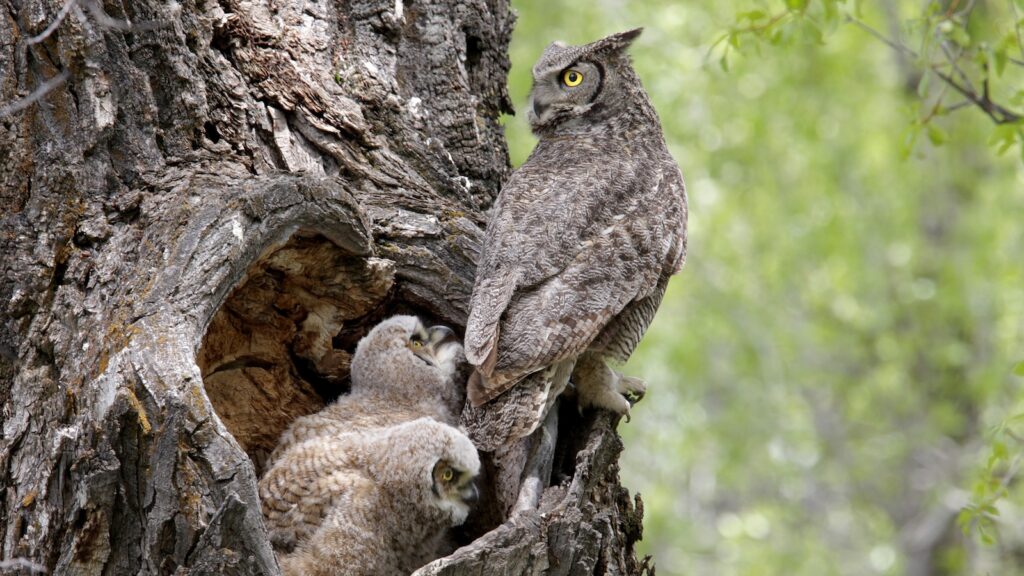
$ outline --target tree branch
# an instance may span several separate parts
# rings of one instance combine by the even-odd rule
[[[962,77],[963,83],[959,82],[952,75],[942,71],[938,64],[928,63],[926,67],[947,84],[984,112],[998,125],[1019,122],[1023,117],[1019,114],[991,100],[988,88],[987,73],[982,95],[976,91],[956,62],[959,58],[953,58],[943,44],[943,48],[952,67]],[[857,26],[888,46],[900,53],[916,59],[920,58],[919,53],[901,43],[888,38],[884,35],[862,21],[852,16],[847,16],[847,21]]]

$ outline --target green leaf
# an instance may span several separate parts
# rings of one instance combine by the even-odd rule
[[[966,28],[960,26],[956,26],[949,32],[949,37],[960,46],[969,47],[971,43],[971,38]]]
[[[1024,376],[1024,361],[1021,361],[1015,366],[1012,373],[1018,376]]]
[[[989,145],[996,147],[997,154],[1002,155],[1016,142],[1018,134],[1017,131],[1013,125],[1004,124],[996,126],[992,134],[989,139]]]
[[[925,98],[928,94],[930,83],[931,76],[926,69],[922,75],[917,87],[917,93],[920,98]]]
[[[767,16],[766,12],[762,10],[752,10],[748,11],[742,12],[737,15],[737,19],[740,21],[744,20],[748,20],[752,22],[763,18]]]
[[[996,541],[993,535],[984,527],[984,523],[979,523],[979,530],[980,538],[982,543],[988,546],[995,545]]]
[[[928,125],[927,134],[929,139],[933,145],[940,146],[947,142],[949,138],[947,133],[939,127],[931,123]]]
[[[957,517],[956,523],[960,528],[964,536],[969,535],[975,516],[974,509],[970,506],[965,506],[960,512]]]
[[[997,441],[992,444],[992,450],[986,465],[989,470],[993,469],[998,463],[1007,459],[1008,455],[1008,451],[1004,442]]]

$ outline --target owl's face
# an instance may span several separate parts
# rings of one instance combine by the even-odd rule
[[[428,328],[417,319],[411,333],[407,335],[405,345],[416,357],[430,366],[441,368],[444,372],[458,360],[462,345],[455,333],[448,326],[438,325]]]
[[[478,462],[443,459],[436,462],[431,473],[432,491],[439,509],[448,516],[451,526],[461,525],[468,515],[470,508],[476,501],[479,495],[475,482],[479,466]]]
[[[544,132],[571,121],[587,117],[591,110],[602,107],[613,107],[621,98],[622,70],[630,65],[623,51],[640,34],[641,28],[607,37],[583,46],[568,46],[558,41],[549,45],[533,68],[533,84],[527,118],[536,133]]]
[[[397,393],[406,394],[416,390],[418,386],[448,386],[464,358],[462,344],[452,330],[444,326],[428,327],[416,316],[394,316],[380,323],[365,337],[360,341],[353,357],[351,368],[353,392],[357,387],[377,394],[387,390]],[[453,389],[452,394],[458,395],[458,391]]]

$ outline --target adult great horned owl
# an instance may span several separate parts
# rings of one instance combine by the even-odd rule
[[[297,546],[292,551],[278,550],[280,565],[285,576],[377,576],[406,575],[446,552],[448,528],[462,524],[477,493],[473,482],[481,467],[477,451],[467,436],[455,428],[427,417],[393,426],[310,439],[293,445],[259,483],[268,525],[286,525],[296,531]]]
[[[464,360],[462,347],[453,331],[445,326],[426,327],[420,319],[414,316],[399,315],[386,319],[371,330],[358,344],[351,363],[351,390],[320,412],[296,419],[282,435],[270,459],[271,463],[294,444],[312,437],[390,425],[426,416],[448,424],[456,424],[465,397],[464,388],[457,378],[459,364]]]
[[[627,413],[630,405],[624,394],[644,392],[643,383],[610,370],[605,361],[624,361],[631,355],[657,310],[670,277],[682,267],[685,258],[687,206],[683,178],[665,143],[659,120],[624,50],[641,32],[640,28],[610,36],[583,46],[549,45],[534,66],[529,121],[539,141],[529,158],[511,177],[500,192],[489,221],[474,288],[465,339],[467,360],[476,367],[468,388],[469,401],[462,420],[477,446],[491,452],[535,431],[572,374],[580,404]]]

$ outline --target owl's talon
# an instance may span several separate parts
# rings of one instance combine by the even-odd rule
[[[635,377],[622,376],[621,374],[615,373],[619,377],[617,385],[617,388],[620,393],[629,400],[631,404],[634,404],[643,398],[646,392],[646,384],[642,379]]]

